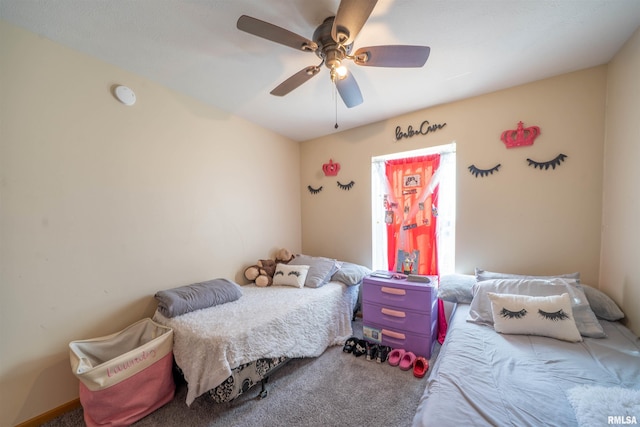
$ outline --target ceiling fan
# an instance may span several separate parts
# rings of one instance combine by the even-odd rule
[[[430,48],[426,46],[400,45],[390,45],[374,46],[359,48],[351,55],[354,41],[375,7],[377,0],[341,0],[336,15],[325,19],[323,23],[316,28],[311,40],[275,25],[243,14],[237,21],[237,28],[246,32],[298,50],[315,53],[321,60],[320,64],[306,67],[287,79],[270,92],[274,96],[283,96],[297,88],[320,72],[323,63],[330,71],[330,77],[346,106],[350,108],[363,103],[362,94],[354,77],[346,68],[342,62],[346,59],[352,60],[356,65],[382,67],[422,67],[426,62],[430,53]]]

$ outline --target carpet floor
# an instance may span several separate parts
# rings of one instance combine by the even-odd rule
[[[185,381],[177,381],[176,395],[172,401],[134,424],[134,426],[186,426],[193,427],[240,426],[410,426],[420,398],[426,386],[427,375],[421,379],[414,377],[412,371],[403,371],[386,363],[381,364],[342,351],[342,346],[334,346],[327,349],[320,357],[292,360],[272,375],[267,385],[268,395],[264,400],[259,398],[260,389],[258,385],[233,401],[218,405],[205,395],[201,396],[188,408],[185,403],[186,389]],[[84,426],[82,407],[43,424],[47,427],[67,427]],[[353,322],[354,335],[362,338],[362,323],[360,318]],[[440,347],[437,343],[429,365],[435,363]]]

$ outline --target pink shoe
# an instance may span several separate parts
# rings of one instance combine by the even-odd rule
[[[388,361],[389,365],[394,366],[398,366],[405,353],[406,352],[402,349],[394,349],[389,353],[388,357]]]
[[[405,352],[400,361],[399,366],[401,370],[409,370],[412,368],[416,358],[415,354],[411,352]]]
[[[428,370],[429,368],[429,363],[427,359],[423,357],[418,357],[415,361],[413,371],[414,376],[418,378],[423,378]]]

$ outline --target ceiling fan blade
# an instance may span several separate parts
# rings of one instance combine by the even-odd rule
[[[314,52],[318,47],[316,43],[308,39],[283,28],[272,24],[246,15],[241,15],[237,22],[238,29],[259,37],[264,38],[283,45],[299,50]]]
[[[426,62],[430,53],[430,47],[424,46],[398,45],[386,45],[384,46],[374,46],[361,48],[357,50],[353,56],[354,62],[358,65],[365,66],[388,67],[422,67]]]
[[[279,96],[283,96],[287,94],[303,84],[314,76],[319,73],[321,67],[317,66],[310,66],[301,70],[287,79],[270,92],[272,95]]]
[[[335,84],[338,91],[345,104],[349,108],[351,108],[361,104],[363,102],[363,98],[357,82],[351,73],[347,72],[346,76],[342,79],[336,80]]]
[[[342,0],[337,11],[331,33],[333,40],[344,45],[352,44],[372,12],[378,0]]]

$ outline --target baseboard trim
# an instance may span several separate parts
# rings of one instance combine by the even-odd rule
[[[79,399],[75,399],[40,415],[31,419],[16,425],[16,427],[36,427],[40,426],[45,423],[52,420],[57,417],[73,410],[81,406]]]

